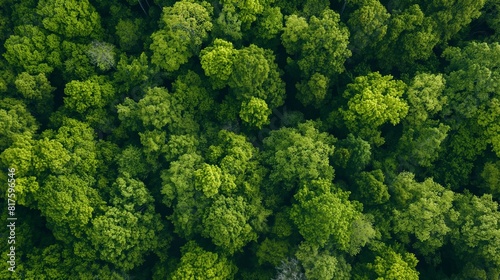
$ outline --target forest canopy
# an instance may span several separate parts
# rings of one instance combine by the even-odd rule
[[[362,0],[250,0],[246,1],[152,0],[0,0],[0,215],[5,224],[0,227],[0,279],[240,279],[244,280],[417,279],[500,279],[500,0],[418,0],[404,1]]]

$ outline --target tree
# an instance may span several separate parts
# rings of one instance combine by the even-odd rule
[[[151,60],[154,64],[167,71],[172,72],[178,70],[181,65],[187,62],[190,57],[198,53],[200,45],[208,38],[208,33],[212,28],[212,24],[210,19],[212,12],[211,6],[206,2],[201,2],[201,4],[184,1],[180,1],[175,3],[172,7],[164,7],[161,22],[163,26],[160,30],[155,32],[151,35],[152,43],[150,47],[153,53]]]
[[[104,78],[95,76],[90,79],[85,81],[79,81],[75,80],[67,83],[64,92],[67,97],[65,99],[65,104],[67,108],[82,114],[91,109],[104,107],[106,103],[110,101],[114,94],[114,90],[111,84],[106,82]]]
[[[145,177],[149,170],[144,158],[144,155],[139,147],[134,146],[130,145],[120,151],[120,153],[115,155],[114,160],[118,165],[118,171],[123,174],[123,173],[127,173],[131,176],[136,178],[140,178]]]
[[[62,0],[52,1],[48,1],[44,0],[39,2],[36,11],[42,17],[42,21],[44,28],[62,36],[69,38],[93,36],[101,31],[100,21],[100,17],[93,6],[86,0],[80,1],[66,1]]]
[[[275,266],[277,266],[289,254],[290,249],[290,245],[287,241],[276,239],[271,239],[267,238],[260,243],[256,253],[257,258],[260,265],[264,263],[269,263]]]
[[[261,15],[257,18],[257,27],[255,31],[255,36],[265,39],[272,39],[278,36],[281,31],[282,31],[283,27],[283,15],[279,7],[266,7]]]
[[[199,279],[215,279],[220,280],[229,279],[233,279],[237,271],[236,266],[231,261],[224,257],[219,255],[219,254],[207,251],[202,248],[193,241],[190,241],[181,248],[182,256],[179,264],[171,276],[172,280],[188,279],[192,280]]]
[[[216,39],[213,46],[209,46],[201,51],[200,55],[202,67],[205,73],[209,77],[214,89],[221,89],[228,85],[231,94],[226,96],[222,104],[223,107],[227,107],[228,111],[238,112],[242,110],[247,110],[248,104],[244,105],[241,103],[250,102],[252,98],[258,98],[264,101],[271,110],[283,104],[285,92],[285,85],[281,79],[279,70],[272,51],[260,48],[253,44],[248,47],[238,50],[234,49],[232,43],[220,39]],[[257,123],[262,123],[263,117],[259,115]],[[219,117],[223,121],[225,116]]]
[[[26,106],[22,101],[10,98],[2,98],[0,104],[0,117],[2,121],[0,125],[0,149],[4,150],[11,146],[16,135],[27,135],[31,136],[34,135],[39,126],[35,118],[31,115]]]
[[[42,215],[46,217],[55,237],[68,243],[72,241],[73,236],[80,236],[85,230],[86,225],[91,221],[95,209],[101,201],[97,200],[99,197],[96,191],[92,189],[89,183],[73,174],[56,176],[50,175],[43,182],[41,186],[43,190],[36,193],[37,203]]]
[[[312,15],[308,21],[306,18],[295,15],[287,16],[284,31],[281,37],[282,43],[290,57],[287,62],[293,67],[298,67],[300,74],[298,78],[302,81],[297,87],[299,91],[296,96],[305,105],[312,103],[319,104],[325,97],[326,90],[336,75],[344,71],[344,63],[347,58],[351,56],[351,51],[347,48],[349,32],[347,28],[341,23],[339,14],[329,9],[325,9],[322,13],[320,18]]]
[[[413,243],[413,247],[425,256],[430,256],[438,249],[447,243],[448,237],[452,233],[453,223],[459,215],[453,208],[454,194],[452,191],[446,189],[431,179],[428,179],[421,183],[415,182],[413,173],[400,173],[393,183],[392,188],[394,192],[393,196],[398,205],[394,211],[394,225],[393,230],[401,239],[405,243]],[[416,237],[416,242],[412,242],[410,236]]]
[[[116,71],[113,75],[115,87],[121,92],[131,94],[133,98],[137,98],[143,94],[148,88],[157,86],[162,82],[158,73],[159,69],[150,64],[148,57],[145,53],[141,53],[138,57],[128,57],[124,55],[121,55],[116,67]]]
[[[272,279],[274,280],[304,280],[306,279],[301,267],[300,263],[297,259],[293,258],[282,262],[279,266],[276,267],[277,273],[276,277]]]
[[[232,43],[221,39],[215,39],[212,46],[206,48],[202,50],[200,54],[201,64],[205,74],[211,79],[212,85],[214,89],[223,88],[227,83],[233,71],[233,65],[235,62],[237,51],[234,47]]]
[[[174,226],[174,231],[181,236],[189,239],[197,235],[201,235],[212,240],[213,244],[228,254],[234,254],[251,241],[256,240],[257,234],[266,228],[266,217],[271,213],[262,206],[262,199],[259,188],[263,175],[263,171],[257,160],[257,150],[243,137],[222,129],[215,136],[213,144],[209,146],[204,157],[200,156],[197,151],[179,156],[178,160],[170,163],[170,167],[161,173],[163,184],[161,192],[164,196],[163,201],[166,205],[173,208],[173,212],[170,218]]]
[[[388,201],[390,196],[389,194],[387,185],[384,182],[385,177],[381,169],[377,169],[372,171],[366,172],[364,171],[359,174],[359,177],[355,178],[355,180],[358,190],[354,193],[355,197],[359,197],[361,202],[366,205],[373,205],[382,204]]]
[[[6,50],[3,55],[9,64],[16,68],[24,70],[31,74],[36,74],[43,73],[48,74],[52,72],[55,67],[60,67],[61,65],[60,41],[59,37],[53,34],[47,35],[37,26],[29,25],[16,26],[15,33],[6,40],[4,45]]]
[[[359,205],[352,203],[348,200],[348,193],[335,189],[328,180],[313,180],[306,184],[303,184],[294,197],[297,201],[292,207],[290,214],[291,219],[293,220],[303,238],[313,246],[321,247],[325,246],[328,242],[332,242],[337,250],[347,251],[349,247],[350,237],[350,227],[354,220],[361,215]]]
[[[424,167],[430,167],[434,161],[438,158],[439,153],[442,149],[441,145],[447,136],[450,127],[441,123],[437,126],[432,126],[432,123],[428,122],[421,126],[415,126],[412,128],[407,128],[403,133],[403,135],[399,141],[398,146],[399,159],[404,161],[407,164],[417,164]]]
[[[441,27],[434,30],[438,35],[441,41],[445,42],[449,40],[463,28],[470,24],[473,20],[478,18],[481,14],[481,10],[487,1],[483,0],[477,1],[464,0],[456,1],[445,1],[439,2],[427,0],[419,4],[426,15],[430,17],[435,23],[435,25]],[[454,15],[451,18],[450,15]]]
[[[463,48],[451,47],[445,50],[443,54],[446,59],[450,61],[446,78],[448,86],[444,93],[448,96],[449,104],[443,112],[447,115],[453,113],[463,118],[471,119],[482,128],[482,133],[486,139],[486,143],[491,144],[495,152],[500,156],[500,148],[498,119],[500,115],[500,98],[498,94],[498,82],[500,78],[500,73],[497,68],[497,57],[500,57],[500,44],[496,43],[491,44],[474,42],[469,44]],[[451,123],[452,129],[456,129],[459,124]],[[477,138],[483,138],[479,134]]]
[[[344,98],[348,99],[347,109],[339,109],[349,130],[356,135],[369,140],[372,143],[378,146],[384,143],[384,139],[380,135],[380,131],[376,130],[388,121],[393,125],[397,124],[408,114],[408,104],[401,98],[407,86],[402,81],[392,80],[392,76],[382,76],[377,71],[364,76],[357,77],[354,82],[348,85],[347,89],[343,94]]]
[[[35,248],[29,253],[22,271],[16,270],[16,274],[23,275],[24,279],[63,279],[69,277],[83,279],[85,278],[89,279],[97,277],[105,279],[120,280],[126,279],[123,274],[115,270],[107,264],[100,264],[86,260],[77,256],[73,252],[73,248],[60,243],[55,243],[42,248]]]
[[[86,52],[88,49],[88,45],[65,40],[61,44],[61,52],[64,59],[64,62],[62,66],[63,72],[63,76],[64,80],[68,81],[75,80],[85,80],[95,75],[97,75],[96,71],[96,67],[92,64],[88,55]]]
[[[360,52],[364,53],[366,48],[368,48],[382,41],[387,33],[388,27],[388,21],[391,16],[385,7],[377,0],[373,0],[369,1],[355,1],[362,3],[358,8],[351,13],[348,21],[347,22],[351,35],[349,39],[351,48],[355,54]]]
[[[257,20],[257,16],[263,13],[267,1],[257,0],[250,0],[243,2],[232,0],[225,0],[221,2],[222,6],[222,10],[219,16],[218,22],[220,26],[219,25],[218,29],[231,36],[231,34],[235,40],[240,39],[241,35],[237,34],[232,34],[234,31],[233,27],[237,27],[236,30],[241,28],[241,31],[245,31],[249,30],[252,23]]]
[[[15,168],[16,170],[15,186],[16,204],[27,206],[33,205],[35,201],[34,194],[40,187],[36,177],[33,175],[33,161],[34,157],[33,152],[34,141],[30,133],[14,135],[11,140],[14,142],[0,153],[0,159],[1,167],[6,171],[10,168]],[[7,172],[0,172],[0,176],[1,178],[8,181]]]
[[[249,101],[242,104],[242,107],[240,113],[240,117],[242,120],[250,125],[260,128],[264,125],[269,123],[269,115],[271,114],[271,110],[268,107],[265,101],[259,98],[251,97]]]
[[[159,237],[163,227],[159,214],[155,213],[153,202],[153,198],[142,182],[135,179],[131,178],[129,174],[125,173],[120,175],[113,185],[110,198],[110,205],[103,215],[99,215],[92,220],[92,226],[89,233],[89,240],[94,248],[99,248],[98,253],[100,259],[107,261],[126,271],[130,270],[143,262],[145,254],[157,248],[160,242]],[[168,236],[163,236],[163,238],[168,238]]]
[[[221,179],[222,175],[221,169],[217,166],[211,165],[205,163],[201,168],[195,171],[196,188],[200,191],[202,191],[205,196],[209,198],[217,194],[222,183]]]
[[[114,68],[115,64],[114,51],[114,46],[110,44],[105,42],[93,41],[89,47],[87,54],[92,64],[95,64],[100,70],[105,71],[110,70],[108,69]]]
[[[496,270],[500,267],[500,260],[499,256],[500,244],[500,230],[498,226],[500,219],[500,213],[498,210],[498,203],[492,200],[492,196],[488,194],[478,197],[467,192],[458,196],[456,200],[457,210],[460,214],[456,222],[455,226],[457,230],[454,230],[451,235],[451,241],[454,246],[458,259],[464,263],[470,262],[477,267],[487,271]]]
[[[174,232],[184,238],[191,239],[197,233],[201,232],[202,228],[203,209],[207,206],[207,201],[203,199],[195,199],[196,194],[194,185],[195,183],[195,178],[194,174],[197,166],[202,163],[202,157],[195,153],[181,155],[178,160],[171,163],[169,169],[162,172],[162,187],[161,192],[163,195],[163,203],[170,207],[174,207],[173,212],[169,219],[171,219],[174,226]]]
[[[366,141],[359,137],[355,138],[353,134],[349,134],[346,139],[339,140],[336,145],[336,149],[334,155],[334,166],[338,168],[339,167],[344,169],[347,171],[351,171],[358,172],[365,168],[370,161],[372,156],[371,148],[370,144]]]
[[[399,253],[390,248],[386,248],[379,253],[375,258],[374,262],[368,265],[368,268],[376,274],[377,280],[387,279],[388,280],[394,280],[398,279],[413,280],[419,279],[419,272],[415,268],[418,262],[417,258],[411,253],[406,252],[402,253]]]
[[[340,256],[331,255],[328,251],[317,250],[319,249],[313,245],[306,243],[301,243],[296,254],[297,259],[300,261],[305,271],[305,279],[341,279],[345,280],[350,279],[350,265]]]
[[[165,126],[173,121],[175,111],[171,107],[172,105],[171,96],[166,88],[155,87],[148,89],[146,95],[138,103],[127,97],[122,104],[117,105],[119,119],[127,124],[131,128],[135,130],[139,129],[139,125],[149,128],[161,129]]]
[[[346,27],[340,23],[340,16],[332,10],[326,9],[322,14],[320,18],[312,15],[308,22],[305,18],[294,15],[289,16],[286,20],[284,31],[281,37],[283,46],[285,47],[288,54],[292,56],[291,59],[296,62],[304,78],[312,77],[314,73],[319,72],[327,77],[331,77],[335,74],[343,72],[344,68],[344,61],[352,54],[347,48],[349,32]]]
[[[297,84],[297,88],[302,94],[297,95],[297,99],[305,106],[310,105],[314,105],[315,107],[319,107],[327,95],[329,84],[329,79],[321,74],[315,72],[307,82]]]
[[[140,35],[139,30],[143,28],[141,19],[137,19],[134,20],[130,19],[120,19],[117,24],[115,28],[116,28],[116,34],[119,39],[119,44],[121,48],[127,51],[130,51],[136,48],[138,44],[140,39]]]
[[[207,211],[203,219],[203,224],[204,228],[202,232],[203,236],[210,238],[214,244],[220,247],[225,251],[231,254],[241,250],[243,246],[252,241],[256,241],[257,235],[249,223],[250,213],[253,212],[250,205],[248,205],[242,197],[232,197],[218,196]]]
[[[329,162],[329,157],[334,153],[334,148],[335,138],[329,134],[319,131],[314,122],[310,121],[305,123],[299,124],[297,128],[284,127],[278,130],[271,132],[269,137],[264,140],[264,150],[263,155],[264,161],[270,169],[269,179],[271,184],[270,187],[280,185],[284,192],[275,188],[272,192],[281,197],[293,189],[299,184],[308,182],[317,179],[321,179],[332,180],[334,176],[334,171]]]
[[[481,186],[483,190],[487,193],[492,194],[496,198],[498,198],[500,194],[500,160],[495,162],[488,162],[484,165],[483,170],[481,173],[481,178],[483,179],[483,183]]]
[[[52,87],[45,74],[41,73],[37,75],[31,75],[27,72],[23,72],[18,75],[15,81],[16,88],[23,97],[29,100],[45,101],[51,97],[50,95],[55,88]]]
[[[448,99],[443,93],[445,87],[446,81],[442,75],[436,75],[423,73],[415,76],[409,85],[406,93],[409,107],[408,113],[406,120],[410,125],[416,126],[435,116],[442,110]]]

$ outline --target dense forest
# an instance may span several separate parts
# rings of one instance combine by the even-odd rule
[[[206,279],[277,280],[500,279],[500,0],[181,0],[0,0],[0,170],[1,262],[0,279],[146,279],[195,280]]]

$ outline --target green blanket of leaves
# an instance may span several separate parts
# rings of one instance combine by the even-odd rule
[[[0,225],[0,279],[175,279],[310,280],[500,279],[500,0],[218,0],[210,1],[188,0],[0,0],[0,218],[7,222],[9,168],[15,168],[16,273],[9,271],[9,228]]]

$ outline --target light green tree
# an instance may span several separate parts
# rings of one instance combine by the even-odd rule
[[[233,263],[222,255],[205,250],[193,241],[190,241],[181,248],[182,254],[179,264],[174,272],[172,273],[171,278],[175,280],[187,279],[191,280],[202,279],[212,279],[217,280],[234,279],[237,269]]]
[[[271,114],[271,110],[268,107],[265,101],[259,98],[251,97],[249,101],[242,104],[242,107],[239,115],[242,120],[252,126],[259,128],[269,123],[269,115]]]
[[[337,249],[343,251],[348,251],[351,236],[350,231],[351,224],[361,215],[359,205],[353,203],[348,200],[348,194],[337,189],[327,180],[313,180],[308,183],[304,183],[294,197],[297,201],[292,207],[290,214],[291,219],[293,220],[303,238],[311,245],[320,247],[324,246],[331,241]]]
[[[59,37],[53,34],[47,35],[39,27],[31,25],[23,25],[16,27],[15,32],[6,40],[4,45],[6,50],[3,55],[9,64],[16,68],[18,68],[31,74],[36,74],[43,73],[48,74],[52,72],[56,67],[60,67],[62,62],[60,47],[60,41]]]
[[[368,140],[377,146],[383,144],[384,140],[380,135],[379,127],[388,122],[394,125],[398,124],[408,113],[408,105],[402,97],[405,90],[406,86],[402,81],[392,80],[392,76],[382,76],[377,71],[364,76],[357,77],[353,83],[349,84],[343,96],[348,99],[347,108],[343,109],[341,107],[340,111],[349,130],[356,135]]]
[[[100,21],[100,17],[93,6],[86,0],[80,1],[73,0],[69,1],[60,0],[54,1],[48,1],[44,0],[39,2],[36,11],[42,18],[42,25],[48,30],[65,37],[69,38],[93,36],[101,31]]]
[[[67,97],[65,99],[65,104],[67,108],[82,114],[91,109],[97,108],[101,108],[113,98],[114,90],[111,84],[102,77],[95,76],[90,79],[85,81],[79,81],[75,80],[68,83],[65,87],[64,92]]]
[[[207,2],[198,3],[186,1],[180,1],[175,3],[172,7],[164,7],[161,21],[162,29],[151,34],[152,42],[150,47],[153,52],[151,59],[152,63],[167,71],[172,72],[178,70],[181,65],[187,62],[189,58],[198,53],[201,45],[208,37],[208,33],[212,28],[211,18],[212,8]]]

